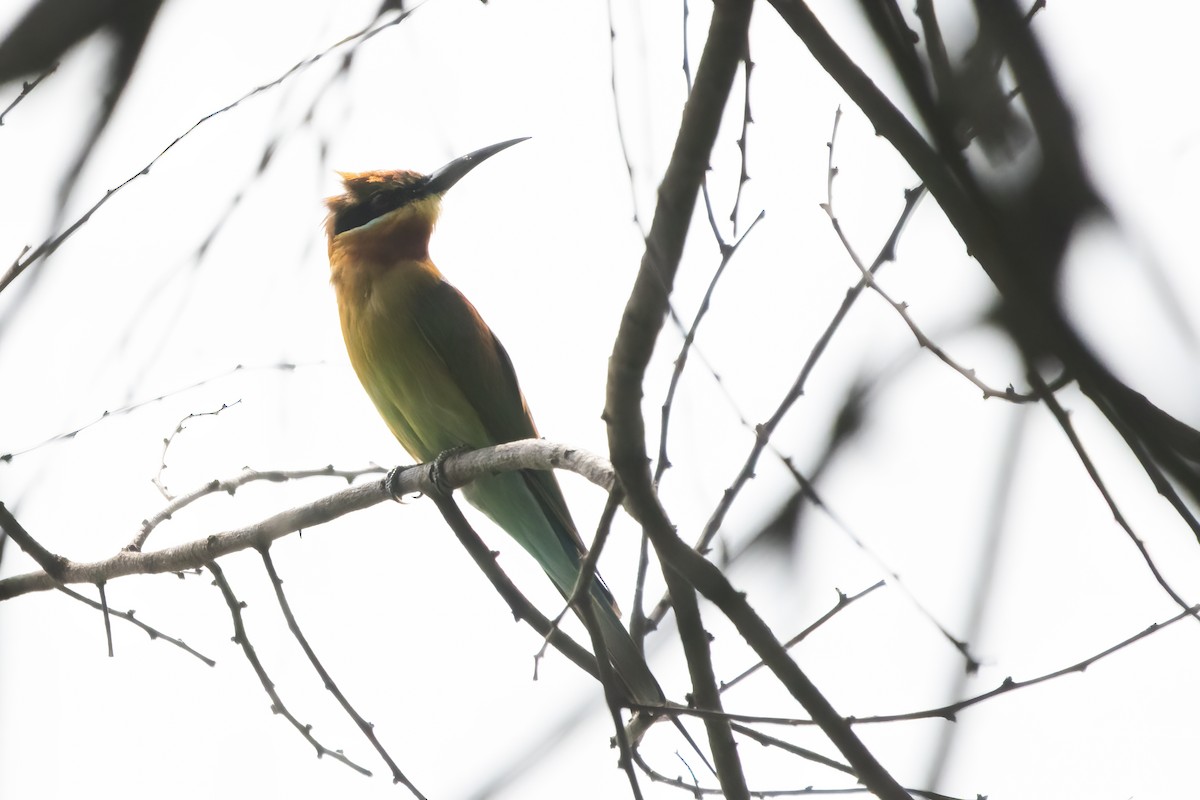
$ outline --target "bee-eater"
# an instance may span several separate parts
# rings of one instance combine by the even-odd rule
[[[328,252],[343,334],[351,363],[383,419],[406,450],[419,461],[428,462],[455,448],[477,448],[539,436],[505,349],[468,300],[446,280],[429,257],[428,246],[445,192],[482,161],[523,139],[514,139],[474,151],[427,175],[402,170],[341,173],[345,193],[327,199]],[[480,478],[462,490],[467,500],[507,532],[535,558],[565,597],[573,590],[585,549],[553,472],[525,470]],[[597,579],[592,582],[592,596],[610,661],[632,701],[643,704],[662,703],[662,692],[618,616],[609,590]]]

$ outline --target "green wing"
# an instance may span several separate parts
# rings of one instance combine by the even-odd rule
[[[414,321],[430,348],[439,355],[451,382],[475,410],[489,441],[460,441],[463,445],[478,447],[539,436],[521,391],[507,352],[466,298],[451,285],[442,281],[422,295],[415,308]],[[553,472],[525,470],[491,476],[475,481],[462,492],[472,504],[496,522],[534,556],[565,597],[571,593],[585,549]],[[597,575],[591,591],[610,658],[634,700],[645,703],[661,702],[663,694],[643,658],[619,620],[612,595]]]
[[[432,350],[438,354],[453,384],[477,414],[488,441],[461,441],[462,446],[477,447],[538,437],[537,429],[524,399],[508,353],[472,305],[453,285],[443,280],[423,294],[413,310],[415,324]],[[528,470],[483,480],[464,491],[469,500],[503,527],[538,559],[561,590],[569,592],[585,549],[553,472]]]

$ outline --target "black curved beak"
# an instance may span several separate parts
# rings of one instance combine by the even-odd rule
[[[520,137],[484,147],[455,159],[430,174],[425,187],[425,193],[440,195],[444,193],[469,172],[485,160],[511,146],[526,140],[531,137]]]

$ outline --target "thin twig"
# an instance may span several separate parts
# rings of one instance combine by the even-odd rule
[[[45,79],[57,70],[59,63],[56,62],[34,80],[23,83],[21,92],[18,95],[0,114],[0,126],[4,126],[4,121],[8,114],[20,103]]]
[[[848,292],[842,304],[811,351],[794,383],[770,418],[755,428],[755,442],[741,470],[730,487],[725,492],[706,525],[695,547],[698,552],[706,552],[741,490],[754,475],[761,453],[770,446],[770,438],[785,415],[802,394],[809,375],[854,303],[868,285],[868,281],[885,263],[895,260],[896,246],[909,219],[925,193],[924,185],[904,192],[905,204],[889,236],[880,249],[867,272]],[[969,652],[966,644],[953,635],[921,605],[893,571],[887,571],[912,600],[922,614],[934,624],[948,641],[972,664],[976,661]],[[670,607],[669,598],[665,595],[648,617],[647,627],[653,627],[663,618]],[[787,458],[781,459],[812,497],[816,497],[815,491],[802,477]],[[870,553],[883,566],[887,567],[865,544],[851,533],[851,537],[861,548]],[[835,130],[841,113],[839,108],[835,120]],[[841,526],[850,534],[849,527]],[[825,506],[827,513],[833,513]]]
[[[624,130],[617,85],[616,33],[614,21],[612,0],[607,0],[607,8],[610,38],[610,80],[617,137],[624,161],[628,178],[633,216],[633,222],[637,227],[644,241],[646,232],[642,225],[634,173],[626,136]]]
[[[234,631],[233,642],[239,645],[271,701],[271,713],[282,715],[314,748],[318,758],[328,755],[366,776],[371,776],[371,772],[348,759],[340,750],[331,750],[320,743],[312,734],[312,726],[303,724],[287,709],[276,690],[247,635],[242,618],[242,609],[246,604],[237,600],[222,570],[214,560],[205,564],[213,575],[215,584],[219,588],[232,616]]]
[[[1014,691],[1034,686],[1073,673],[1083,673],[1094,664],[1142,640],[1200,612],[1200,604],[1183,611],[1161,622],[1152,623],[1143,630],[1068,666],[1024,680],[1015,680],[1008,676],[995,688],[944,706],[903,713],[845,718],[848,723],[854,725],[889,723],[930,719],[943,719],[954,723],[959,713],[986,700]],[[751,724],[797,727],[818,725],[813,719],[781,717],[724,712],[720,715],[732,722]],[[704,718],[720,713],[701,709],[672,706],[666,709],[654,709],[658,713],[670,716],[689,716]]]
[[[76,220],[59,233],[46,240],[36,247],[23,253],[0,279],[0,293],[28,267],[53,253],[115,195],[140,177],[148,174],[157,163],[161,159],[177,145],[205,123],[235,108],[244,102],[283,83],[294,75],[304,71],[331,53],[347,44],[366,41],[383,30],[399,24],[421,6],[417,6],[401,13],[396,17],[378,25],[374,22],[357,32],[343,38],[316,54],[301,60],[271,81],[256,87],[224,106],[203,116],[190,127],[171,141],[141,169],[107,192]]]
[[[1069,416],[1035,370],[1030,370],[1029,379],[1069,440],[1079,459],[1093,483],[1097,487],[1114,518],[1136,549],[1157,583],[1174,602],[1183,609],[1193,608],[1172,588],[1153,560],[1143,540],[1136,534],[1116,503],[1074,429]]]
[[[169,503],[176,498],[170,493],[163,480],[163,476],[167,468],[166,460],[167,454],[176,437],[185,430],[185,423],[193,419],[209,416],[215,417],[227,410],[242,403],[240,399],[230,403],[222,403],[220,407],[212,411],[189,413],[179,420],[172,432],[162,440],[162,449],[160,457],[160,464],[156,476],[151,480],[154,485]]]
[[[690,15],[689,0],[683,0],[681,21],[682,25],[682,69],[684,74],[686,91],[690,95],[693,89],[693,84],[688,37],[688,22]],[[707,166],[702,177],[700,187],[710,228],[719,249],[723,253],[728,246],[721,232],[716,217],[708,186],[708,171],[711,167]]]
[[[729,511],[745,485],[755,474],[761,453],[769,446],[771,436],[789,410],[803,393],[808,378],[855,302],[865,289],[866,283],[861,278],[858,283],[848,291],[842,303],[811,350],[794,382],[769,419],[754,428],[755,440],[737,476],[725,491],[706,524],[695,546],[698,551],[705,552],[720,529]],[[871,269],[877,272],[886,262],[894,260],[896,245],[904,228],[925,192],[924,187],[920,185],[904,193],[904,206],[889,236],[877,255]],[[652,627],[662,620],[669,608],[669,598],[664,597],[648,616],[648,627]]]
[[[1003,390],[995,389],[978,378],[974,369],[965,367],[954,360],[921,329],[909,313],[907,303],[894,300],[879,284],[875,278],[874,271],[866,267],[849,241],[834,210],[833,189],[834,181],[839,169],[833,163],[841,112],[840,107],[835,115],[832,132],[828,143],[827,192],[826,202],[821,204],[843,248],[859,271],[865,284],[892,306],[909,328],[920,347],[928,350],[944,363],[980,389],[984,399],[999,398],[1018,403],[1035,402],[1038,398],[1036,394],[1019,394],[1010,386]]]
[[[282,583],[269,552],[269,547],[261,547],[259,551],[275,592],[278,603],[290,630],[321,680],[325,688],[330,691],[367,739],[376,750],[392,772],[393,783],[403,783],[419,800],[425,800],[424,796],[404,774],[394,761],[375,735],[374,725],[363,718],[350,703],[323,665],[301,630],[284,592]]]
[[[773,673],[779,682],[805,709],[852,766],[859,781],[884,800],[908,800],[907,792],[851,729],[848,723],[789,655],[768,625],[748,603],[745,593],[735,590],[726,577],[717,567],[684,543],[673,531],[653,527],[651,537],[665,568],[677,570],[710,601],[717,605]]]
[[[106,613],[125,620],[139,627],[147,633],[151,640],[161,639],[174,645],[197,658],[210,667],[215,666],[216,662],[192,648],[181,640],[170,636],[136,619],[134,610],[122,611],[109,608]],[[63,593],[98,610],[104,610],[101,604],[65,586],[60,585],[56,588]]]
[[[743,234],[732,246],[724,248],[720,262],[711,279],[691,324],[687,330],[675,361],[665,400],[662,405],[658,456],[653,481],[657,487],[666,469],[671,466],[666,449],[671,414],[675,394],[688,360],[688,356],[696,337],[699,325],[708,312],[717,283],[740,246],[753,229],[765,216],[765,212],[761,211]]]
[[[774,789],[752,789],[749,794],[755,798],[845,796],[866,794],[873,790],[863,786],[836,788],[820,788],[809,786],[802,788]],[[652,781],[683,790],[698,798],[706,796],[723,795],[723,790],[718,787],[703,787],[694,782],[690,783],[678,778],[673,778],[653,769],[639,754],[635,754],[637,765]],[[913,789],[905,789],[909,794],[929,800],[959,800],[961,799],[925,790]]]
[[[789,650],[854,602],[887,585],[885,581],[881,580],[865,589],[852,595],[847,595],[839,590],[837,603],[828,611],[810,625],[783,644],[784,650]],[[731,688],[764,666],[764,662],[760,660],[756,663],[730,680],[722,683],[720,689],[723,692]]]
[[[736,723],[732,725],[733,730],[765,746],[775,747],[812,762],[817,763],[846,774],[854,775],[853,769],[847,765],[810,750],[762,733],[744,725]]]
[[[1125,648],[1186,618],[1195,617],[1200,611],[1200,605],[1190,607],[1161,623],[1153,623],[1143,630],[1104,650],[1066,667],[1025,680],[1015,680],[1010,677],[1004,679],[1000,685],[989,691],[937,708],[908,713],[851,718],[853,724],[881,723],[939,718],[955,722],[958,714],[965,709],[997,696],[1043,683],[1073,673],[1082,673],[1095,663]]]
[[[640,538],[638,562],[635,577],[634,597],[629,626],[631,637],[639,651],[644,652],[645,648],[645,637],[648,632],[655,629],[656,625],[651,623],[644,610],[645,585],[649,572],[649,537],[643,532]]]
[[[740,155],[740,167],[738,184],[732,209],[729,218],[733,226],[733,234],[736,238],[738,231],[738,219],[743,189],[750,178],[748,172],[747,162],[748,154],[748,133],[749,125],[753,123],[753,117],[751,109],[750,93],[751,77],[755,64],[750,55],[749,39],[747,38],[745,54],[743,59],[744,71],[744,103],[741,133],[737,142]]]
[[[104,624],[108,653],[108,658],[114,658],[114,652],[110,614],[108,606],[104,582],[98,582],[97,587],[100,599],[100,603]]]
[[[768,444],[772,435],[786,414],[803,393],[809,376],[851,308],[866,286],[866,282],[860,278],[860,282],[849,290],[841,305],[811,350],[792,385],[769,419],[755,428],[756,440],[741,470],[710,517],[697,544],[697,549],[702,551],[708,548],[720,527],[730,507],[744,485],[754,475],[759,457]],[[904,192],[904,206],[888,238],[880,249],[871,267],[872,272],[878,271],[886,263],[895,259],[895,248],[900,236],[925,192],[923,185]]]
[[[282,482],[317,477],[337,477],[351,484],[356,479],[365,475],[387,473],[384,468],[376,465],[354,470],[337,469],[332,464],[322,468],[302,470],[257,470],[246,466],[234,477],[223,479],[214,479],[192,490],[176,496],[165,506],[142,522],[138,532],[126,547],[127,551],[141,551],[152,531],[165,521],[170,520],[175,513],[206,496],[221,493],[234,494],[238,488],[255,481]]]
[[[90,421],[71,430],[56,434],[37,443],[16,451],[0,454],[0,463],[12,461],[16,457],[21,456],[55,442],[69,440],[86,430],[111,418],[128,414],[146,406],[209,384],[243,371],[256,370],[274,370],[291,371],[303,365],[289,362],[259,366],[237,365],[231,369],[194,382],[185,386],[158,395],[154,397],[134,402],[110,411],[106,410]]]
[[[968,642],[954,635],[925,605],[892,566],[862,539],[824,500],[811,483],[795,467],[790,459],[785,459],[783,463],[811,501],[834,523],[851,542],[868,556],[888,578],[892,586],[898,588],[920,614],[924,618],[935,627],[944,639],[964,657],[967,672],[975,672],[980,661],[971,653]]]

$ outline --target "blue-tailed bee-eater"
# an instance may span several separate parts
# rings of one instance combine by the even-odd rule
[[[429,257],[428,246],[445,193],[480,162],[524,139],[515,139],[486,147],[454,160],[429,175],[404,170],[342,173],[345,193],[327,199],[328,252],[343,334],[352,366],[387,425],[406,450],[418,461],[428,462],[451,450],[482,447],[539,436],[506,350],[467,299],[445,279]],[[480,478],[463,489],[466,499],[502,528],[536,559],[565,597],[571,593],[586,551],[553,472],[524,470]],[[663,693],[619,618],[609,590],[597,578],[591,596],[611,664],[633,703],[661,704]]]

